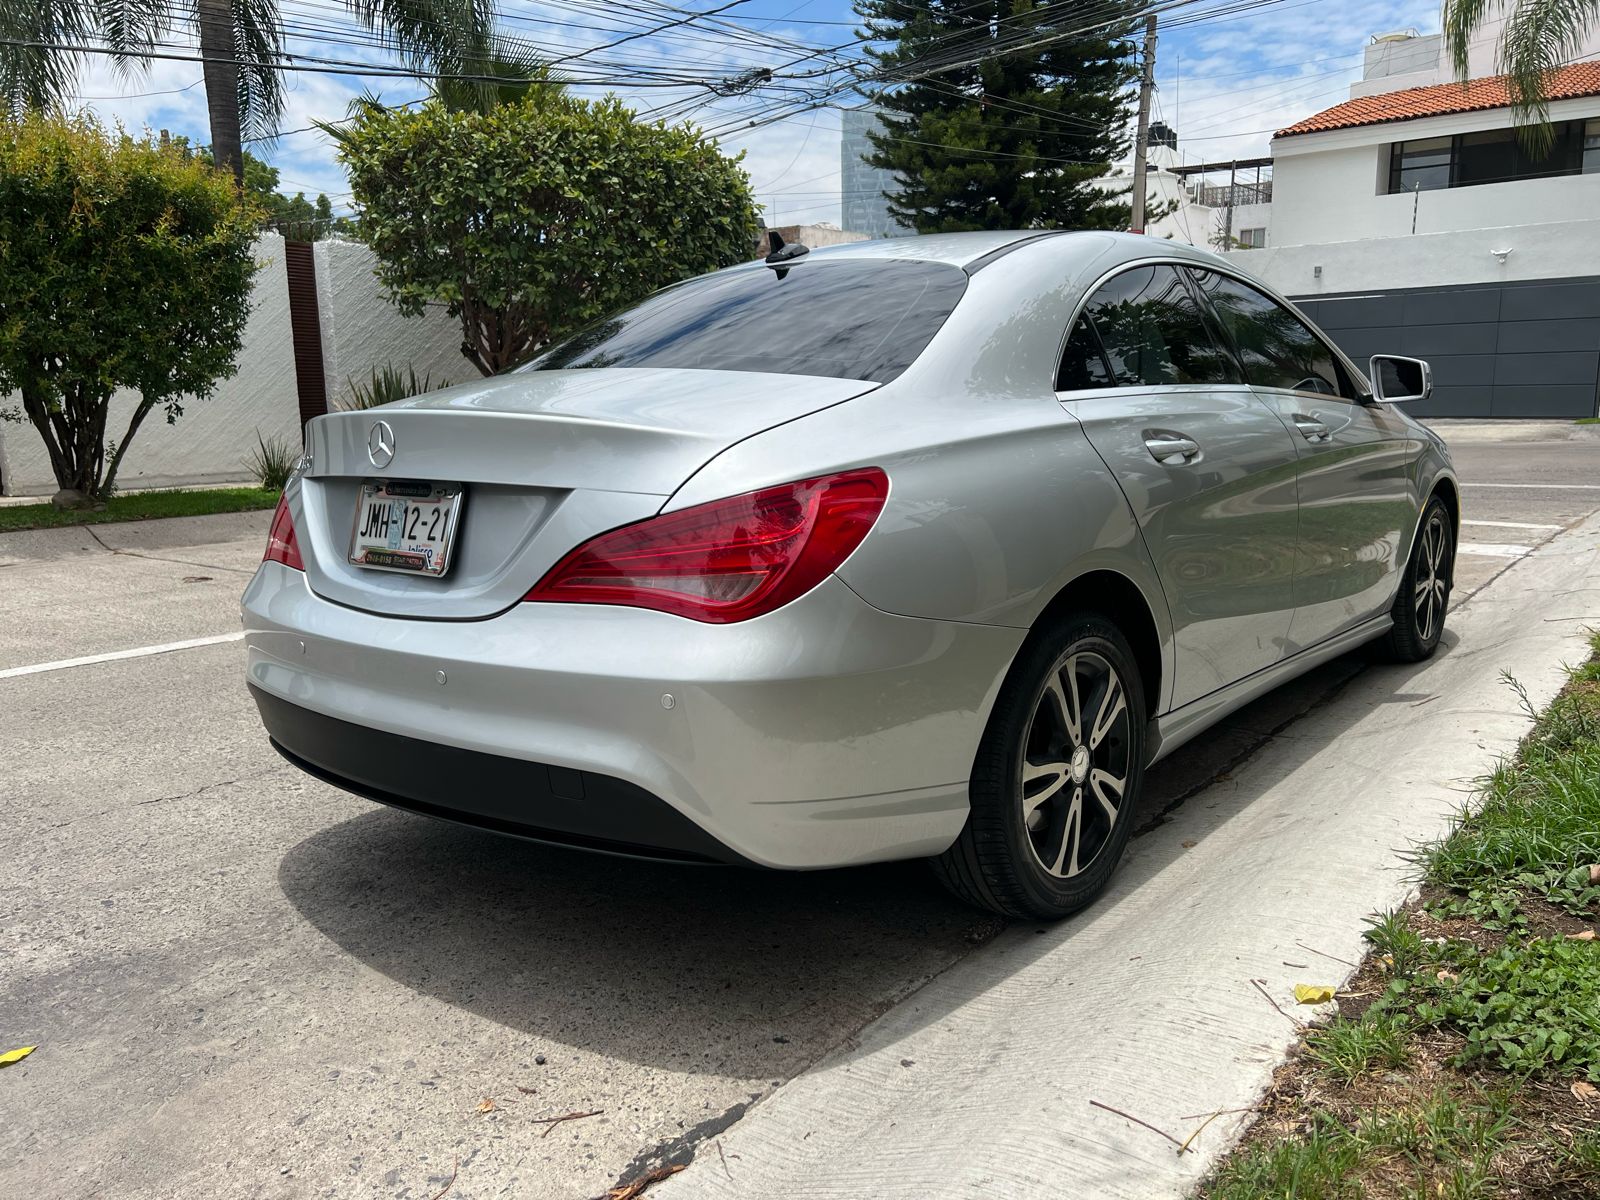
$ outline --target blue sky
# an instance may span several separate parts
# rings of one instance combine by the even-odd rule
[[[1155,115],[1177,129],[1184,161],[1214,161],[1267,154],[1271,131],[1340,101],[1360,72],[1363,47],[1372,33],[1411,27],[1428,34],[1439,28],[1436,0],[1280,0],[1261,8],[1175,27],[1162,33],[1158,46]],[[771,114],[785,93],[771,89],[720,100],[701,87],[585,86],[580,93],[614,91],[639,111],[673,103],[705,128],[716,130],[724,150],[745,153],[745,166],[770,222],[793,223],[839,219],[839,116],[828,106],[750,131],[744,122]],[[648,72],[680,79],[719,80],[757,66],[777,66],[800,56],[793,46],[833,47],[853,39],[855,20],[846,0],[744,0],[722,14],[723,28],[700,31],[689,25],[569,62],[563,69],[584,78]],[[338,211],[349,207],[348,185],[323,133],[301,130],[313,121],[342,118],[352,97],[369,88],[391,104],[416,99],[426,90],[414,79],[367,79],[335,74],[289,74],[283,136],[274,144],[251,147],[280,170],[284,191],[327,192]],[[133,130],[164,128],[208,141],[199,63],[162,61],[127,77],[105,58],[86,63],[77,91],[84,106]],[[540,45],[552,57],[577,53],[661,22],[620,0],[500,0],[503,28]],[[338,0],[280,0],[294,53],[389,65],[394,62],[349,19]],[[720,5],[707,0],[677,0],[681,8],[703,11]],[[1219,0],[1198,0],[1184,15],[1216,7]],[[187,34],[171,35],[176,53]]]

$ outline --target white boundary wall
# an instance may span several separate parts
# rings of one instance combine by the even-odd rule
[[[1228,260],[1257,275],[1290,297],[1384,292],[1402,288],[1439,287],[1532,280],[1549,280],[1600,275],[1600,218],[1582,220],[1301,245],[1275,246],[1229,253]]]
[[[147,417],[118,473],[120,489],[250,481],[246,463],[259,435],[299,443],[299,423],[282,238],[267,234],[257,244],[258,272],[237,375],[221,383],[210,400],[185,402],[185,414],[170,426],[158,410]],[[315,245],[325,373],[330,406],[336,406],[346,391],[346,377],[366,378],[372,367],[388,362],[432,375],[434,384],[475,378],[475,369],[459,354],[460,327],[439,308],[417,319],[405,319],[384,299],[372,272],[373,254],[361,244],[326,240]],[[5,495],[49,495],[57,489],[42,440],[30,424],[0,423],[0,484]],[[130,392],[113,398],[107,438],[120,437],[136,399]],[[20,407],[20,396],[0,396],[0,407]]]
[[[478,371],[460,352],[462,339],[459,321],[448,316],[443,305],[430,306],[421,318],[406,318],[385,298],[374,273],[375,255],[362,243],[330,240],[315,243],[314,248],[326,391],[330,408],[339,408],[350,392],[349,381],[368,382],[373,368],[389,364],[403,371],[409,364],[420,379],[428,375],[433,388],[478,378]]]

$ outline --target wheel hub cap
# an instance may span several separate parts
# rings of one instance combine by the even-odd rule
[[[1109,660],[1095,651],[1085,650],[1064,654],[1047,678],[1021,748],[1018,788],[1026,835],[1033,854],[1046,872],[1061,879],[1076,876],[1096,860],[1118,822],[1132,769],[1130,712],[1123,682]]]
[[[1450,568],[1450,535],[1443,519],[1436,515],[1428,522],[1421,536],[1414,597],[1417,632],[1425,643],[1436,637],[1443,622],[1447,599]]]

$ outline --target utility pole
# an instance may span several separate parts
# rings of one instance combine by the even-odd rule
[[[1235,159],[1230,165],[1229,183],[1226,197],[1224,238],[1222,248],[1224,253],[1232,252],[1233,248],[1233,213],[1236,194],[1236,182],[1237,162]]]
[[[1147,207],[1147,158],[1149,135],[1151,96],[1153,90],[1157,19],[1155,15],[1145,17],[1145,30],[1142,55],[1143,59],[1139,99],[1132,192],[1131,230],[1143,234]]]

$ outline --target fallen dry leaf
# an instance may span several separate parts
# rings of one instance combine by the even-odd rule
[[[1196,840],[1187,839],[1181,842],[1182,848],[1194,848],[1197,844]]]
[[[1600,863],[1590,865],[1588,869],[1589,884],[1600,884]]]
[[[1569,940],[1586,941],[1591,941],[1595,940],[1597,935],[1593,929],[1585,929],[1585,930],[1567,935]]]
[[[485,1114],[496,1110],[496,1103],[493,1098],[488,1097],[484,1097],[477,1107],[476,1111],[481,1114]]]
[[[1458,981],[1459,975],[1453,972],[1442,969],[1436,972],[1436,979],[1442,983],[1454,983]]]
[[[1332,986],[1318,985],[1296,984],[1294,988],[1294,994],[1297,1002],[1301,1004],[1319,1004],[1334,999],[1335,990]]]
[[[34,1052],[38,1048],[35,1046],[26,1046],[0,1054],[0,1068],[19,1062]]]
[[[616,1187],[606,1193],[607,1200],[633,1200],[654,1184],[684,1170],[687,1164],[670,1164],[651,1171],[627,1184]]]
[[[1581,1102],[1586,1104],[1600,1100],[1600,1088],[1586,1081],[1580,1080],[1572,1083],[1570,1089],[1573,1096]]]

